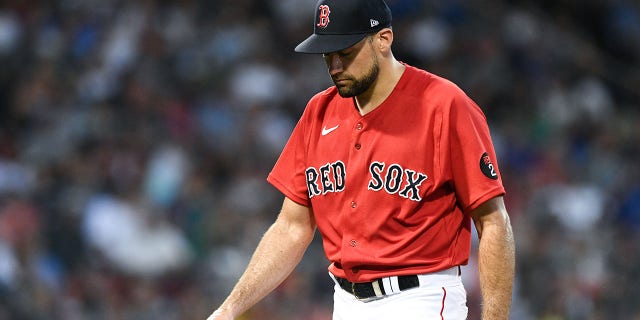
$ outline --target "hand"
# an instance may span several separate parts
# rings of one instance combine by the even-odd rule
[[[234,318],[228,310],[219,308],[220,309],[215,310],[206,320],[234,320]]]

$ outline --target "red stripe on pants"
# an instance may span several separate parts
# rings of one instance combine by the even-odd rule
[[[442,307],[440,312],[441,320],[444,320],[444,318],[443,314],[445,305],[446,293],[447,293],[445,288],[443,287],[442,286],[443,294],[442,303]]]

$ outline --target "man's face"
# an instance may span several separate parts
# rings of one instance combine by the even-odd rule
[[[379,69],[378,60],[373,48],[371,36],[368,36],[353,46],[339,51],[326,54],[323,55],[331,77],[339,93],[343,97],[352,97],[357,96],[368,90],[378,77]]]

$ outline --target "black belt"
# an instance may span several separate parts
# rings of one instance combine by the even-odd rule
[[[383,280],[379,279],[369,282],[355,283],[343,278],[335,277],[336,282],[340,285],[341,288],[353,295],[358,299],[367,299],[377,297],[381,297],[387,294],[384,289]],[[401,292],[402,291],[420,286],[418,275],[405,275],[403,276],[397,276],[398,282],[398,286]],[[378,288],[381,295],[376,294],[376,288]]]

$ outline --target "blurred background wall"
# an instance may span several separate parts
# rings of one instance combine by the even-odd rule
[[[278,212],[282,196],[264,181],[309,98],[331,84],[320,56],[295,54],[292,48],[311,32],[314,0],[185,0],[131,1],[107,0],[13,1],[0,1],[0,319],[203,319],[219,304],[244,268],[255,245]],[[517,275],[512,319],[640,319],[640,4],[636,0],[444,1],[388,0],[394,13],[395,57],[455,81],[482,107],[488,118],[507,192],[506,199],[517,239]],[[327,265],[317,236],[302,263],[280,288],[245,315],[244,319],[330,319],[332,283],[326,272]],[[479,295],[473,258],[463,272],[469,295],[470,319],[478,319]]]

